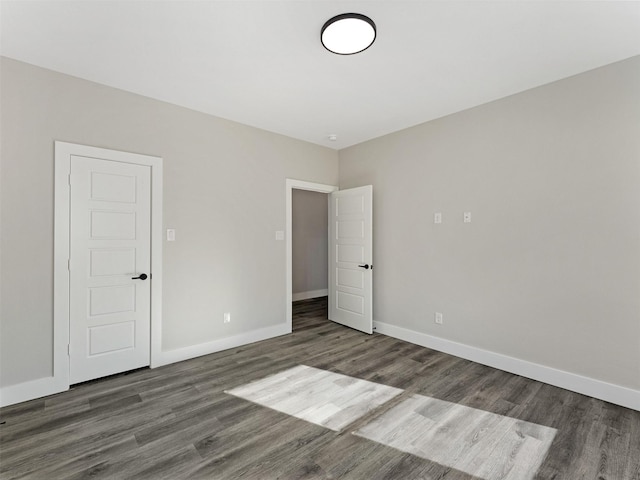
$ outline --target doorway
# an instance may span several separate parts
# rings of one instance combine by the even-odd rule
[[[286,320],[289,333],[293,327],[292,323],[294,294],[294,257],[293,242],[294,190],[303,194],[298,199],[308,200],[313,204],[315,199],[311,197],[304,197],[305,193],[313,192],[323,197],[328,206],[328,194],[338,190],[337,186],[287,179],[286,184],[286,254],[287,262],[286,269],[287,281],[286,290],[287,294],[286,303]],[[321,271],[317,262],[311,262],[314,270],[310,278],[299,280],[296,284],[296,294],[295,299],[311,298],[316,295],[321,297],[326,288],[313,288],[308,285],[317,286],[327,268]],[[328,217],[325,217],[323,229],[328,227]],[[308,233],[310,237],[317,236],[318,231]],[[304,256],[304,247],[302,252],[296,252],[299,258]],[[325,272],[325,281],[328,281],[328,276]]]
[[[288,333],[292,333],[293,268],[292,213],[293,190],[297,189],[329,194],[327,222],[329,235],[328,242],[329,249],[328,318],[333,321],[368,334],[373,334],[373,286],[372,277],[373,271],[372,226],[373,216],[372,185],[367,185],[339,191],[338,187],[295,180],[287,179],[286,184],[286,322]]]
[[[328,249],[328,207],[329,199],[326,193],[298,189],[294,189],[292,193],[292,289],[293,311],[292,327],[294,331],[300,328],[305,321],[310,315],[321,319],[328,318]]]

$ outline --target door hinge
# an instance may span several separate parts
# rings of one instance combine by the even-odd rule
[[[67,353],[69,357],[70,355],[70,344],[68,344],[67,349]]]
[[[70,259],[68,259],[68,269],[70,272]]]
[[[71,183],[71,174],[68,174],[68,184],[70,187]]]

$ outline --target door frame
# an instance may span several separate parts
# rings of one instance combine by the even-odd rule
[[[161,352],[162,302],[162,239],[163,158],[58,141],[55,141],[54,168],[55,187],[54,192],[54,286],[53,335],[53,379],[58,391],[68,390],[70,383],[69,335],[70,321],[70,280],[69,269],[70,247],[70,183],[71,155],[75,155],[132,164],[149,166],[151,170],[151,271],[152,275],[150,307],[150,326],[151,332],[150,367],[158,366]]]
[[[292,274],[292,266],[292,193],[293,189],[311,191],[329,194],[340,189],[337,186],[310,182],[292,179],[286,179],[286,225],[285,229],[286,233],[285,237],[286,241],[286,316],[285,320],[288,333],[292,333]],[[327,225],[329,220],[327,219]]]

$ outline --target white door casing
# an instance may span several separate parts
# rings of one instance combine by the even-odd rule
[[[370,334],[373,333],[372,302],[373,251],[372,246],[372,185],[360,187],[330,193],[329,221],[329,319],[344,325]]]
[[[310,191],[329,194],[338,190],[338,186],[310,182],[292,179],[286,179],[286,185],[285,189],[286,193],[286,262],[286,314],[285,321],[288,334],[292,332],[292,287],[293,283],[292,279],[293,275],[292,269],[293,265],[292,243],[292,195],[294,189]]]
[[[154,279],[150,285],[151,307],[151,348],[150,357],[151,367],[163,365],[162,336],[162,241],[163,159],[159,157],[126,152],[59,141],[55,141],[54,239],[53,358],[52,376],[32,382],[12,395],[12,403],[68,390],[70,383],[70,326],[71,304],[70,300],[71,202],[71,160],[73,156],[106,160],[123,164],[143,165],[151,170],[151,264],[149,274]]]
[[[149,166],[72,155],[70,181],[71,202],[70,245],[70,384],[76,383],[150,365],[150,260],[151,220],[150,188],[151,174]]]

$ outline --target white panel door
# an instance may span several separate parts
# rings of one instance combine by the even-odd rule
[[[150,361],[150,212],[150,184],[151,176],[150,167],[146,166],[72,155],[70,182],[71,201],[70,250],[70,384],[77,383],[149,365]]]
[[[330,196],[329,221],[329,235],[330,239],[329,254],[329,319],[341,324],[370,334],[373,333],[372,306],[372,185],[333,192]]]

